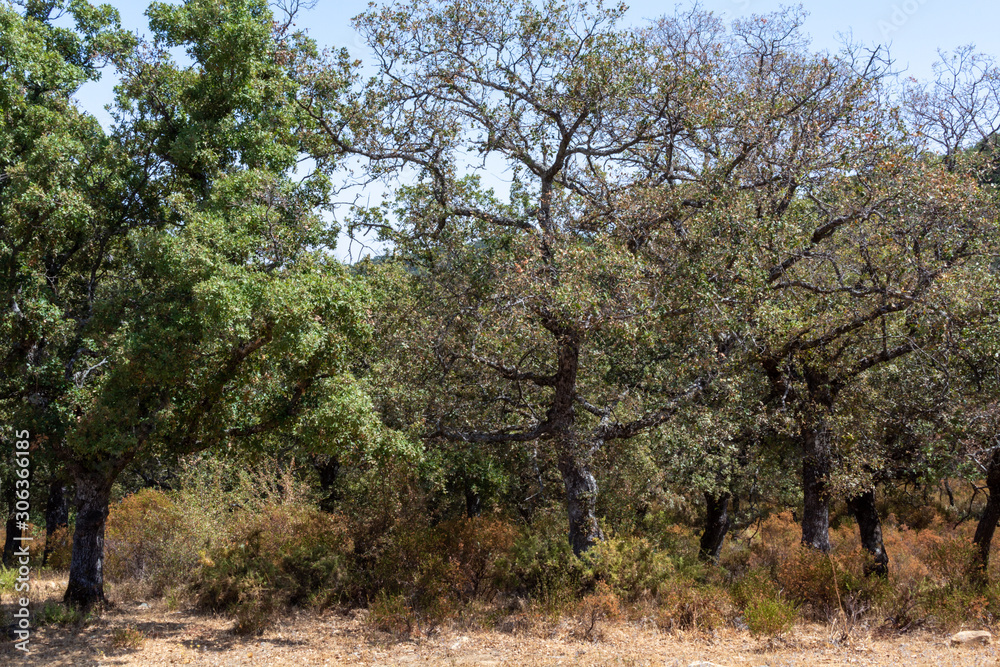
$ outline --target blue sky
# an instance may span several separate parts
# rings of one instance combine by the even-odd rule
[[[976,0],[844,0],[837,2],[826,0],[807,0],[801,4],[810,15],[805,26],[816,48],[836,49],[839,34],[851,33],[854,40],[867,44],[889,44],[898,66],[917,78],[929,78],[938,48],[949,50],[972,42],[980,51],[1000,57],[1000,3]],[[365,46],[350,25],[350,18],[366,9],[368,0],[319,0],[315,8],[303,14],[297,25],[305,28],[324,46],[345,46],[364,60],[366,56]],[[703,9],[732,18],[775,11],[792,3],[769,0],[702,0]],[[87,85],[77,96],[82,105],[106,123],[108,118],[102,107],[111,101],[114,79],[106,75],[103,81]],[[637,24],[666,13],[673,13],[676,3],[641,0],[629,4],[628,19]],[[112,0],[111,4],[119,8],[124,26],[130,29],[143,31],[147,25],[143,13],[149,3],[135,0]]]
[[[966,0],[845,0],[838,2],[808,0],[801,3],[809,15],[804,29],[812,38],[814,48],[837,50],[841,36],[849,33],[856,43],[888,45],[897,67],[918,78],[930,78],[938,49],[950,50],[971,43],[981,51],[1000,58],[1000,3]],[[297,27],[308,29],[321,46],[346,47],[357,57],[368,61],[366,46],[351,26],[350,19],[367,8],[369,0],[318,0],[315,8],[301,15]],[[701,0],[702,9],[733,19],[756,13],[771,13],[791,3],[774,0]],[[78,92],[78,102],[107,126],[111,118],[102,108],[112,100],[115,77],[107,73],[101,81],[88,84]],[[631,3],[627,17],[632,24],[639,25],[664,14],[672,14],[677,6],[690,7],[691,3],[660,2],[642,0]],[[144,32],[146,27],[144,12],[149,2],[129,0],[109,1],[120,9],[123,25],[129,29]],[[334,254],[340,259],[351,262],[368,253],[377,253],[379,244],[368,238],[351,240],[343,236]],[[484,182],[505,193],[504,175],[495,172]],[[381,198],[384,190],[378,186],[370,186],[362,193],[368,203]],[[349,208],[337,205],[337,217],[341,219]]]

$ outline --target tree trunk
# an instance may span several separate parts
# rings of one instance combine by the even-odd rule
[[[821,421],[817,425],[807,431],[803,443],[804,447],[802,467],[803,491],[804,503],[802,521],[802,544],[827,553],[830,549],[829,534],[829,500],[827,484],[831,466],[830,458],[831,452],[830,434],[825,422]]]
[[[706,491],[705,495],[707,510],[705,529],[701,538],[699,556],[702,560],[711,561],[717,561],[726,534],[730,526],[728,511],[731,495],[728,491],[717,495]]]
[[[865,575],[874,574],[885,578],[888,574],[888,557],[884,547],[880,518],[876,509],[874,489],[869,490],[848,500],[848,506],[858,525],[862,546],[872,555],[873,562],[865,565]]]
[[[464,495],[465,495],[467,518],[471,519],[481,516],[481,497],[474,488],[466,487]]]
[[[339,458],[335,456],[313,455],[311,459],[312,464],[318,475],[322,494],[320,501],[320,508],[326,512],[333,512],[339,497],[336,487],[340,477],[340,467]]]
[[[8,512],[5,527],[5,538],[2,555],[2,562],[4,567],[11,568],[16,565],[15,551],[19,549],[23,543],[15,539],[21,537],[24,531],[18,528],[17,513],[17,483],[21,478],[13,474],[11,480],[7,486],[5,494]],[[29,484],[33,481],[32,477],[33,466],[28,466],[29,476],[27,480]],[[16,471],[24,468],[15,466]]]
[[[60,477],[54,477],[50,483],[45,513],[46,531],[46,539],[43,553],[42,566],[46,565],[53,549],[53,536],[56,530],[68,526],[69,505],[65,480]]]
[[[2,555],[2,562],[4,567],[9,568],[14,567],[15,556],[14,556],[19,544],[16,538],[22,536],[22,531],[17,528],[13,506],[12,504],[5,526],[5,538]]]
[[[596,505],[598,494],[597,484],[587,462],[578,457],[567,454],[560,458],[559,467],[566,488],[569,525],[569,541],[574,553],[579,557],[597,542],[605,539],[596,519]]]
[[[92,471],[76,473],[76,524],[73,538],[72,553],[68,586],[63,601],[86,610],[97,603],[106,601],[104,594],[103,566],[105,527],[109,509],[110,489],[117,474]]]
[[[980,583],[986,583],[988,579],[988,569],[992,539],[1000,517],[1000,449],[994,451],[988,466],[986,480],[989,493],[989,497],[982,516],[978,523],[973,542],[976,548],[970,574],[972,579]]]

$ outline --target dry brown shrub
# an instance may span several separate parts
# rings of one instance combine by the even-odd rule
[[[47,541],[43,548],[52,547],[45,565],[54,570],[69,570],[72,551],[72,534],[67,526],[62,526],[53,531],[52,536],[46,537]]]
[[[489,517],[478,517],[470,519],[460,519],[443,523],[437,528],[445,535],[444,546],[449,560],[454,566],[451,570],[455,577],[453,587],[458,596],[465,600],[476,598],[490,599],[496,595],[498,580],[498,564],[502,566],[502,561],[507,558],[517,535],[517,529],[511,523]]]
[[[710,631],[723,626],[733,617],[735,610],[732,597],[727,590],[714,586],[697,586],[695,582],[682,579],[677,579],[672,581],[659,592],[659,606],[654,617],[657,626],[662,630],[670,631],[681,630],[703,630]]]
[[[111,507],[107,522],[105,542],[105,571],[109,581],[117,583],[128,582],[148,587],[152,593],[159,593],[167,584],[183,580],[193,572],[198,555],[197,538],[188,525],[183,509],[168,494],[152,489],[145,489],[127,497]]]
[[[593,592],[583,597],[576,605],[575,614],[577,626],[577,634],[587,640],[595,640],[600,638],[601,634],[598,625],[600,621],[615,621],[621,616],[621,605],[618,597],[606,583],[599,581]]]
[[[111,633],[110,643],[111,649],[117,651],[127,651],[139,649],[146,639],[145,633],[131,625],[126,625],[125,627],[117,628]]]

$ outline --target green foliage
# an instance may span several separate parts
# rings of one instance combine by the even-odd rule
[[[286,605],[326,604],[345,590],[344,582],[350,575],[351,543],[334,517],[306,508],[275,506],[252,520],[233,536],[234,545],[212,551],[201,558],[201,568],[193,581],[199,607],[232,613],[237,621],[237,631],[244,634],[259,633],[273,621],[275,614]]]
[[[765,570],[756,569],[749,572],[731,588],[733,599],[742,610],[747,627],[753,634],[773,636],[781,634],[790,629],[798,614],[797,606],[780,592],[775,582]]]
[[[514,543],[510,563],[507,569],[510,578],[507,585],[546,602],[558,603],[572,596],[579,588],[583,573],[583,563],[574,556],[565,536],[563,528],[554,515],[548,514],[535,520],[531,531],[525,531]]]
[[[81,0],[0,4],[0,302],[0,422],[28,429],[38,478],[73,477],[82,502],[77,516],[102,516],[121,471],[151,463],[180,472],[180,488],[168,494],[144,489],[117,502],[108,520],[106,572],[121,592],[134,583],[156,593],[192,585],[202,607],[234,614],[239,632],[260,633],[286,605],[369,604],[376,629],[414,635],[467,605],[507,604],[517,597],[579,612],[585,638],[623,605],[653,605],[662,628],[716,627],[739,609],[754,634],[779,635],[800,615],[812,620],[892,611],[892,618],[993,619],[996,592],[968,567],[992,521],[976,490],[962,503],[936,507],[926,493],[940,479],[987,480],[992,502],[1000,492],[999,234],[993,134],[971,136],[996,96],[1000,74],[993,61],[961,48],[935,85],[907,84],[899,100],[878,52],[863,63],[854,49],[816,53],[802,32],[804,13],[791,9],[725,26],[697,6],[634,30],[623,23],[625,7],[521,0],[399,1],[371,7],[353,21],[377,57],[372,78],[344,51],[327,51],[274,18],[266,0],[191,0],[150,4],[148,41],[121,30],[115,9]],[[833,498],[857,499],[876,487],[894,518],[894,580],[868,578],[861,546],[843,536],[848,513],[835,508],[831,554],[800,548],[800,532],[780,510],[802,506],[822,517]],[[340,216],[353,232],[376,232],[387,255],[347,267],[333,256],[341,228],[331,217],[339,190],[356,178],[390,185],[382,202]],[[721,571],[694,563],[698,540],[691,529],[722,496],[732,503],[731,528],[745,542],[723,553]],[[74,95],[109,66],[119,78],[108,129],[78,108]],[[85,605],[100,597],[100,570],[70,573]],[[510,175],[507,193],[489,188],[495,166]],[[565,499],[572,545],[551,508]],[[303,473],[295,460],[328,461],[328,470]],[[987,516],[975,539],[957,526]],[[10,489],[11,462],[2,460],[0,481]],[[805,540],[825,552],[828,531]]]
[[[18,572],[17,568],[8,568],[0,566],[0,594],[8,595],[14,593],[15,587],[17,583]]]
[[[757,635],[778,636],[791,629],[797,617],[797,608],[789,602],[773,598],[757,598],[748,603],[744,612],[747,626],[752,634]]]
[[[70,625],[80,627],[88,625],[97,620],[97,613],[93,610],[85,612],[76,607],[56,602],[47,601],[35,613],[34,617],[40,625],[53,624],[65,626]]]
[[[679,576],[676,558],[668,551],[657,549],[649,540],[639,537],[608,538],[584,555],[584,577],[606,585],[623,600],[632,601],[658,597],[662,587]]]

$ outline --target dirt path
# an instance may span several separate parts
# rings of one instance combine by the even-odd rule
[[[125,603],[103,614],[99,620],[83,628],[49,625],[33,629],[30,654],[24,656],[7,641],[0,649],[0,665],[88,667],[92,666],[201,665],[210,666],[389,665],[551,665],[688,667],[693,662],[706,661],[725,666],[772,667],[826,665],[874,665],[900,667],[923,665],[1000,665],[1000,652],[995,646],[950,648],[944,635],[921,632],[880,639],[858,633],[840,643],[825,626],[799,626],[783,641],[772,643],[733,629],[710,633],[662,633],[651,627],[623,623],[603,626],[601,641],[586,641],[573,637],[568,623],[550,632],[519,635],[499,632],[448,630],[415,640],[399,640],[366,628],[362,613],[349,616],[331,612],[319,615],[305,612],[292,615],[262,637],[244,638],[233,636],[229,619],[198,614],[189,609],[171,610],[160,600],[146,604]],[[147,637],[136,650],[114,650],[112,637],[127,625],[138,629]],[[57,600],[65,582],[52,580],[39,582],[35,597]]]

